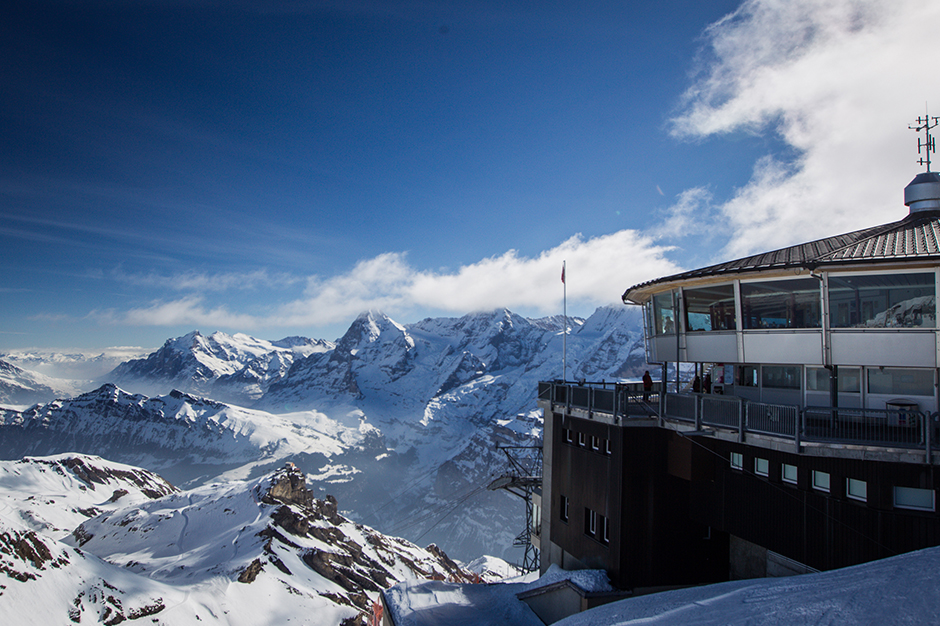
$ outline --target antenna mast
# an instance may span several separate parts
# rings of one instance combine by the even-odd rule
[[[940,116],[929,116],[925,111],[925,116],[917,118],[916,125],[909,125],[909,129],[915,130],[916,132],[925,131],[925,140],[918,139],[918,153],[925,155],[918,160],[919,165],[926,165],[926,171],[930,173],[931,161],[930,153],[936,153],[935,146],[935,139],[931,134],[931,130],[940,124]]]

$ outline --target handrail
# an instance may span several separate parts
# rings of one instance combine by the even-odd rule
[[[603,381],[596,383],[561,381],[539,382],[538,398],[557,404],[564,404],[567,410],[576,409],[584,411],[590,419],[597,413],[610,415],[617,419],[660,417],[665,420],[692,424],[696,431],[705,427],[736,432],[741,442],[751,433],[794,441],[799,452],[805,442],[840,445],[861,445],[869,447],[896,448],[924,451],[928,463],[932,463],[932,455],[940,442],[940,412],[930,413],[900,409],[873,409],[834,407],[805,407],[755,402],[738,397],[715,394],[666,392],[663,396],[663,414],[659,417],[659,397],[662,385],[655,381],[647,399],[642,383],[626,383]]]

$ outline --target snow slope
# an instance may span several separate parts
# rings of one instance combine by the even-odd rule
[[[760,624],[766,626],[816,626],[820,624],[908,624],[912,625],[937,624],[940,617],[940,548],[931,548],[843,569],[792,577],[736,581],[633,598],[602,606],[557,622],[557,626],[581,626],[647,624],[667,626],[723,626],[729,624]]]
[[[433,577],[467,582],[471,576],[434,546],[425,549],[353,523],[338,514],[335,499],[314,499],[299,468],[285,467],[260,479],[210,485],[108,510],[76,527],[63,543],[0,513],[0,606],[5,624],[60,623],[117,623],[146,617],[147,623],[182,625],[199,624],[262,624],[309,623],[313,615],[317,624],[359,624],[382,588],[400,581]],[[39,489],[38,498],[49,498],[54,491],[67,507],[85,498],[79,481],[55,483],[40,471],[24,472],[17,501],[25,501],[27,489]],[[31,467],[63,467],[62,459],[31,459],[23,462]],[[99,460],[95,463],[123,472],[123,467]],[[6,484],[7,495],[17,490]]]

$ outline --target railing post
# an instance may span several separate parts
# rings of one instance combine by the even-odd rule
[[[696,431],[702,430],[702,421],[703,397],[692,396],[695,397],[695,427]]]

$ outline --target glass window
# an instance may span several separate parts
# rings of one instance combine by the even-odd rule
[[[782,464],[782,481],[790,483],[797,484],[798,480],[798,470],[796,466],[787,464]]]
[[[568,521],[569,515],[569,500],[566,496],[562,495],[560,497],[560,517],[562,521]]]
[[[814,470],[812,474],[813,488],[822,491],[828,492],[830,489],[830,473]]]
[[[848,367],[838,367],[838,391],[841,393],[860,393],[860,368]],[[807,367],[807,390],[811,391],[830,392],[830,371],[824,368]]]
[[[758,370],[757,366],[745,365],[737,366],[737,377],[736,384],[746,387],[758,387]]]
[[[820,282],[814,278],[777,281],[741,283],[742,306],[744,319],[743,328],[748,329],[787,328],[817,328],[821,327]]]
[[[676,319],[673,292],[654,295],[652,299],[653,305],[653,327],[655,335],[672,334],[676,333],[675,323]]]
[[[867,327],[871,328],[892,327],[936,327],[935,275],[931,273],[912,274],[849,276],[829,275],[829,302],[832,328]]]
[[[755,458],[755,474],[762,476],[769,476],[769,460],[760,458]]]
[[[926,396],[934,396],[934,375],[933,370],[924,370],[897,368],[873,368],[868,370],[868,392],[872,394],[899,395]]]
[[[732,468],[739,469],[743,469],[743,454],[731,452],[730,457],[730,463]]]
[[[933,490],[914,488],[900,487],[896,486],[894,489],[894,503],[896,508],[900,508],[931,511],[935,511],[935,493]]]
[[[799,366],[771,366],[765,365],[761,367],[761,382],[763,387],[768,388],[791,389],[801,389],[801,379],[800,381],[801,370]]]
[[[733,285],[720,285],[718,286],[694,289],[687,289],[683,291],[686,319],[686,330],[691,331],[736,330],[734,291]]]
[[[846,492],[848,497],[852,499],[863,501],[867,501],[867,483],[868,482],[849,478],[847,479]]]

